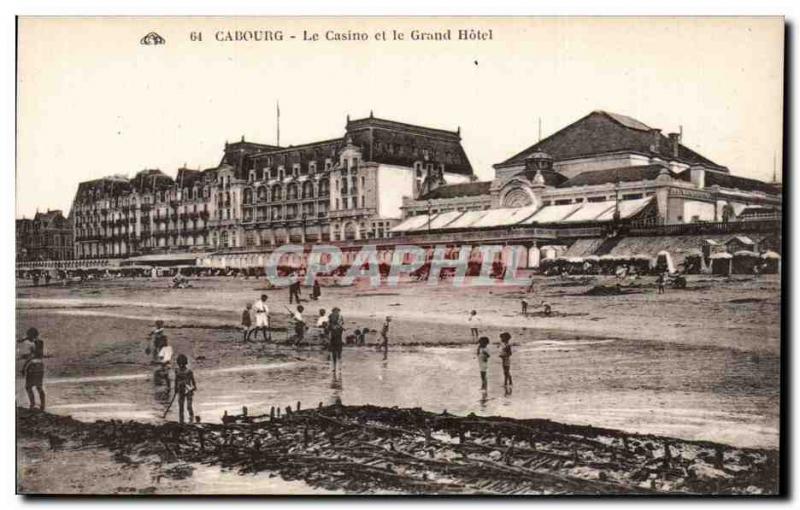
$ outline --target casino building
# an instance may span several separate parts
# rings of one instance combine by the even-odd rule
[[[201,170],[180,168],[175,179],[156,169],[142,170],[132,178],[116,175],[80,183],[72,205],[75,257],[81,259],[121,257],[172,252],[196,252],[242,249],[264,250],[290,242],[350,241],[387,238],[392,228],[402,220],[403,199],[427,193],[433,182],[441,185],[466,184],[475,179],[471,165],[461,145],[460,129],[453,131],[417,126],[374,117],[371,112],[369,117],[347,121],[342,138],[286,147],[244,141],[226,143],[221,161],[216,167]]]
[[[492,181],[452,183],[434,172],[427,177],[418,195],[406,198],[403,203],[405,221],[392,229],[394,235],[405,236],[420,232],[453,232],[483,228],[544,226],[558,228],[609,224],[620,221],[640,225],[670,225],[691,223],[744,221],[754,218],[781,218],[781,190],[779,185],[733,175],[727,167],[710,160],[683,145],[681,133],[670,133],[665,136],[662,132],[628,116],[601,111],[595,111],[494,166],[495,176]]]

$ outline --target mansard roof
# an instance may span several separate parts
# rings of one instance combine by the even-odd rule
[[[598,110],[591,113],[504,161],[493,166],[497,168],[524,164],[525,159],[534,152],[543,151],[553,156],[556,161],[624,152],[632,152],[665,159],[669,161],[673,160],[690,165],[700,165],[726,172],[727,168],[708,159],[679,143],[677,157],[673,153],[672,141],[659,132],[655,143],[654,129],[640,121],[627,116]]]
[[[347,121],[345,136],[338,138],[285,147],[264,149],[245,156],[248,161],[244,164],[243,173],[253,168],[259,169],[268,166],[276,167],[282,165],[289,167],[294,164],[307,164],[314,160],[319,168],[323,168],[326,159],[336,160],[339,150],[344,147],[348,139],[361,149],[365,161],[411,167],[416,162],[420,162],[424,165],[430,163],[436,165],[445,164],[445,172],[472,176],[473,172],[468,157],[460,144],[460,132],[414,125],[370,116],[366,118]],[[231,155],[222,160],[232,160],[236,158]],[[232,145],[228,145],[226,154],[230,153]]]
[[[736,189],[743,191],[753,191],[762,192],[767,194],[780,195],[782,190],[774,184],[754,179],[748,178],[712,171],[705,171],[705,188],[717,185],[721,188]],[[690,168],[677,174],[677,178],[686,181],[690,181],[691,177]]]
[[[663,169],[673,176],[672,172],[662,165],[654,164],[652,165],[629,166],[600,170],[583,172],[560,184],[558,187],[563,188],[578,186],[597,185],[620,182],[633,182],[647,180],[655,180]]]
[[[487,195],[489,194],[492,181],[476,181],[474,182],[453,184],[440,186],[419,197],[419,200],[437,199],[441,199]]]

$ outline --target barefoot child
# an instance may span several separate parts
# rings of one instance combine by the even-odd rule
[[[304,308],[302,305],[298,305],[296,311],[294,312],[287,307],[290,315],[290,321],[294,330],[295,344],[299,345],[303,342],[306,325],[305,321],[302,315]]]
[[[252,330],[252,321],[251,314],[252,304],[248,303],[242,313],[241,321],[241,325],[243,333],[243,341],[246,342],[249,340],[249,337]]]
[[[165,333],[164,322],[161,320],[156,320],[154,329],[149,333],[149,337],[152,343],[152,352],[151,351],[151,347],[146,348],[145,352],[148,354],[152,353],[152,356],[153,361],[157,361],[160,350],[164,347],[165,343],[164,341]]]
[[[32,327],[27,330],[26,337],[22,340],[25,344],[22,355],[25,361],[21,371],[25,379],[25,388],[29,401],[30,410],[35,408],[35,399],[33,390],[35,387],[39,395],[40,407],[42,411],[45,409],[45,393],[43,387],[44,363],[43,365],[44,349],[44,343],[39,337],[38,329]]]
[[[330,353],[332,364],[333,372],[336,372],[337,366],[341,371],[341,360],[343,348],[342,337],[344,326],[344,320],[338,307],[334,307],[328,318],[328,329],[330,338],[329,345]]]
[[[479,338],[479,345],[477,350],[477,354],[481,379],[481,389],[485,391],[487,388],[487,380],[488,360],[490,356],[488,350],[489,340],[486,336]]]
[[[473,341],[477,341],[479,336],[479,326],[480,320],[477,316],[476,310],[472,310],[469,316],[467,321],[470,328],[471,333],[471,337]]]
[[[387,316],[381,330],[381,335],[382,341],[381,345],[384,353],[384,359],[388,358],[388,344],[389,340],[388,339],[389,329],[391,321],[391,317]]]
[[[512,354],[511,345],[509,343],[511,336],[508,332],[502,332],[500,338],[502,343],[500,356],[504,375],[504,386],[508,387],[513,385],[512,378],[510,372],[510,361]]]
[[[258,330],[261,330],[264,342],[268,341],[268,330],[269,332],[269,340],[271,340],[271,334],[269,322],[269,308],[266,303],[268,298],[266,294],[262,294],[259,300],[256,301],[253,305],[255,312],[256,324],[254,336],[257,336]]]
[[[188,413],[189,423],[193,423],[194,419],[193,402],[193,393],[197,390],[197,385],[192,370],[187,367],[188,363],[188,359],[184,354],[180,354],[177,358],[177,363],[178,367],[175,373],[175,390],[178,396],[179,416],[179,422],[184,424],[184,405]]]

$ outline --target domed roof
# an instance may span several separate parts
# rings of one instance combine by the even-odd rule
[[[548,153],[541,151],[537,151],[532,153],[525,158],[527,160],[541,160],[545,159],[548,160],[552,160],[553,158]]]

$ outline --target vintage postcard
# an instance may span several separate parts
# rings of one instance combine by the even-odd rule
[[[16,302],[16,491],[25,495],[231,495],[780,495],[781,423],[784,19],[780,17],[551,17],[22,17],[17,24]]]

